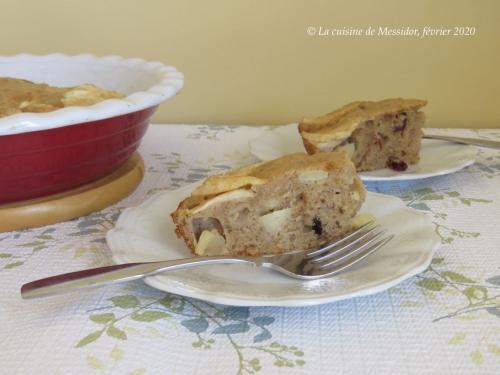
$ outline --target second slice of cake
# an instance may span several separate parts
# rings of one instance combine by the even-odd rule
[[[222,175],[209,177],[187,198],[180,203],[178,208],[172,215],[178,236],[183,239],[195,255],[252,255],[275,254],[299,250],[312,249],[349,231],[352,227],[351,219],[355,216],[365,199],[365,189],[356,172],[353,164],[344,152],[328,152],[314,155],[299,153],[285,156],[275,160],[245,167]]]
[[[389,168],[399,171],[406,170],[409,164],[414,164],[418,162],[422,135],[421,129],[426,118],[420,108],[426,105],[426,101],[414,99],[388,99],[376,102],[354,102],[324,116],[313,119],[304,119],[299,125],[299,131],[307,152],[311,154],[322,152],[342,149],[346,151],[356,166],[357,171],[367,171],[385,168]]]

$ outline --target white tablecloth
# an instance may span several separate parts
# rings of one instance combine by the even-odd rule
[[[147,175],[137,191],[121,202],[100,212],[68,222],[41,228],[0,234],[0,374],[11,374],[353,374],[500,374],[500,151],[479,148],[477,163],[455,174],[410,182],[368,183],[368,189],[401,197],[410,206],[426,212],[432,219],[443,244],[427,271],[387,291],[372,296],[304,308],[253,308],[220,306],[162,292],[137,282],[44,299],[22,301],[18,290],[23,283],[42,277],[110,263],[110,253],[103,238],[123,208],[136,205],[159,189],[172,189],[200,179],[205,176],[255,161],[248,153],[247,142],[266,128],[190,125],[150,126],[140,149],[147,166]],[[500,138],[500,130],[441,130],[447,134]]]

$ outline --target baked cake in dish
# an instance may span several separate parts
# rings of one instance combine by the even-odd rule
[[[220,175],[209,177],[187,198],[182,201],[172,215],[178,237],[183,239],[195,255],[203,256],[212,255],[257,255],[272,254],[311,249],[352,229],[351,219],[355,216],[365,198],[365,188],[357,175],[353,164],[345,152],[326,152],[313,155],[298,153],[289,155],[270,161],[249,166]]]
[[[389,99],[376,102],[365,101],[350,103],[331,113],[314,119],[303,119],[299,125],[299,131],[308,154],[342,149],[346,151],[356,166],[357,171],[369,171],[386,167],[399,171],[405,171],[409,164],[414,164],[418,162],[422,135],[422,127],[426,119],[420,108],[426,105],[426,100],[400,99]]]
[[[0,77],[0,117],[10,116],[17,113],[28,112],[32,112],[36,113],[53,111],[63,107],[74,106],[87,106],[95,104],[106,99],[117,98],[122,98],[125,96],[114,91],[103,89],[91,84],[85,84],[73,87],[55,87],[44,84],[37,84],[27,80],[5,77]]]

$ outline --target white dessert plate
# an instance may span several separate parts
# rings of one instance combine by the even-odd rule
[[[374,171],[358,173],[363,181],[396,180],[404,180],[419,179],[452,173],[462,169],[474,163],[477,151],[473,146],[455,144],[450,142],[426,139],[422,140],[421,158],[419,163],[415,165],[410,165],[406,171],[402,172],[395,171],[387,168]],[[305,152],[302,141],[297,129],[297,124],[291,124],[280,126],[270,130],[264,131],[256,138],[249,142],[250,152],[255,156],[261,160],[271,160],[292,153],[301,152]]]
[[[296,280],[268,270],[239,265],[204,266],[195,269],[174,271],[146,278],[145,282],[151,286],[164,291],[217,303],[241,306],[303,306],[326,303],[381,292],[425,270],[431,262],[433,252],[440,246],[440,238],[435,234],[433,224],[426,215],[408,207],[398,198],[369,192],[360,212],[371,212],[395,237],[387,245],[341,274],[327,279],[307,281]],[[108,232],[107,239],[115,263],[141,262],[190,257],[190,253],[184,242],[176,238],[170,213],[175,210],[180,200],[189,195],[196,185],[193,184],[177,190],[160,192],[137,207],[125,209],[113,229]]]

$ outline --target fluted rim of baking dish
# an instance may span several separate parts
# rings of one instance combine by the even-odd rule
[[[155,75],[157,79],[150,87],[145,90],[134,92],[121,99],[108,99],[90,106],[74,106],[66,107],[49,112],[39,113],[20,113],[0,118],[0,136],[45,130],[66,126],[101,120],[131,113],[156,106],[174,96],[182,89],[184,82],[184,75],[174,67],[158,62],[150,62],[137,58],[125,58],[117,55],[100,57],[90,54],[68,55],[59,53],[45,55],[21,54],[10,56],[0,56],[0,64],[14,64],[22,62],[53,63],[63,63],[67,61],[91,64],[95,65],[104,62],[108,64],[112,63],[142,69],[147,73]]]

